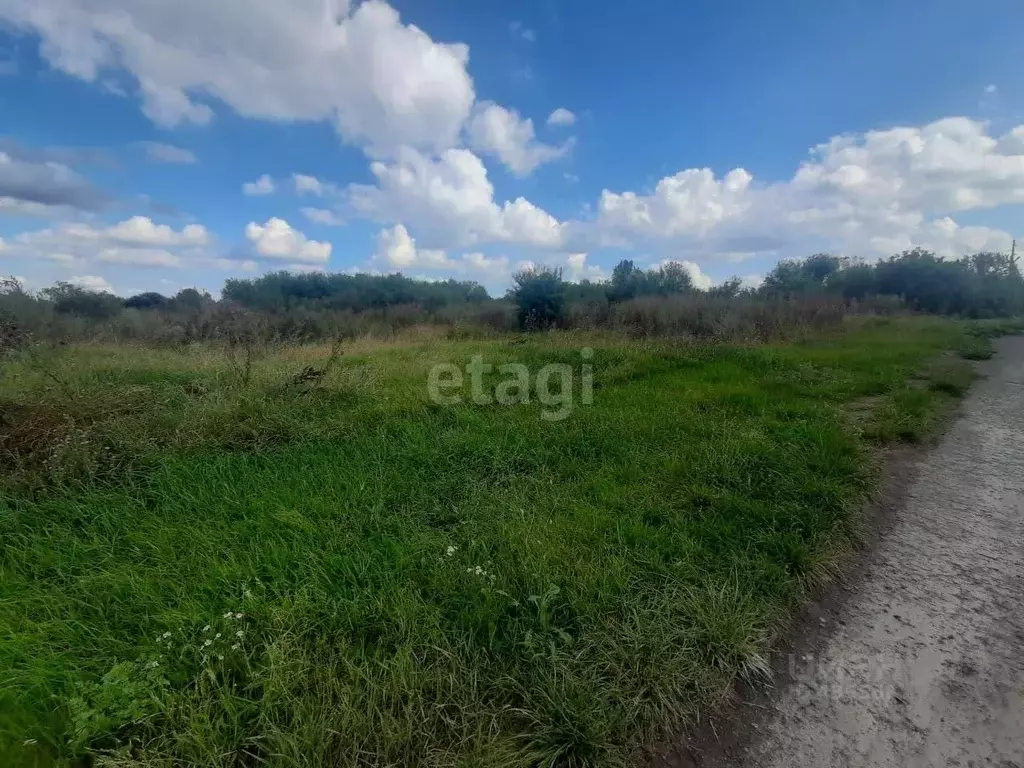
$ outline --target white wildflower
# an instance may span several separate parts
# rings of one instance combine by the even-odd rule
[[[211,628],[210,625],[206,625],[203,629],[202,631],[204,632],[208,632],[210,629]]]
[[[162,637],[165,639],[170,638],[171,636],[171,632],[167,631],[163,633]]]
[[[213,642],[209,639],[208,639],[204,641],[203,646],[204,648],[210,646],[212,643]]]
[[[245,637],[244,636],[244,632],[241,630],[240,630],[235,633],[236,637],[241,638]]]
[[[217,632],[215,636],[215,639],[219,639],[221,637],[221,633]]]
[[[218,654],[218,660],[223,660],[224,658],[225,657],[221,654]]]
[[[225,613],[224,613],[222,617],[222,618],[226,619],[230,619],[233,618],[233,612],[229,611]]]
[[[231,646],[231,650],[237,650],[240,648],[240,644],[236,643]]]
[[[446,550],[446,554],[449,558],[450,557],[457,551],[458,547],[453,545],[449,545]]]

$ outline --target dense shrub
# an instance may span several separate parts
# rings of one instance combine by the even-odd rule
[[[124,307],[131,309],[158,309],[167,307],[171,303],[171,299],[157,292],[146,292],[129,297],[124,302]]]
[[[613,270],[612,277],[607,287],[607,297],[609,301],[616,302],[652,295],[667,296],[695,291],[692,276],[683,265],[676,262],[669,262],[654,269],[645,271],[635,266],[631,260],[621,260]]]
[[[142,293],[123,300],[108,293],[92,292],[64,282],[32,295],[10,281],[0,288],[0,326],[15,327],[41,340],[131,341],[170,345],[225,340],[225,329],[243,309],[270,339],[295,342],[366,335],[389,336],[417,326],[440,325],[454,335],[560,328],[614,329],[640,336],[674,334],[702,338],[770,338],[833,323],[841,312],[892,311],[897,307],[923,312],[983,318],[1024,315],[1024,283],[1014,255],[984,252],[950,261],[918,248],[872,264],[827,254],[778,262],[758,290],[745,289],[737,277],[706,290],[697,289],[685,266],[671,262],[645,272],[626,259],[616,266],[610,281],[565,282],[561,269],[539,267],[519,272],[503,300],[491,299],[480,285],[466,281],[425,282],[400,276],[273,273],[253,280],[228,280],[220,300],[191,287],[169,298],[158,293]]]
[[[268,311],[291,310],[300,307],[360,311],[403,305],[420,305],[430,310],[453,304],[476,303],[490,298],[484,288],[475,282],[454,280],[436,281],[415,280],[399,274],[383,275],[357,274],[293,273],[281,271],[251,279],[228,279],[223,290],[223,298],[247,308]]]
[[[862,300],[870,296],[894,296],[903,300],[912,309],[929,313],[984,317],[1008,316],[1024,312],[1024,284],[1015,256],[989,252],[978,253],[955,260],[944,259],[931,252],[919,248],[900,253],[871,265],[858,261],[826,254],[817,254],[803,260],[782,260],[766,277],[760,293],[768,296],[789,297],[817,294],[835,294],[847,299]]]
[[[828,296],[804,297],[787,299],[751,296],[732,298],[696,293],[666,297],[649,296],[610,304],[603,307],[595,304],[579,304],[570,308],[567,323],[568,327],[594,329],[605,328],[622,332],[634,337],[674,336],[699,340],[740,340],[763,341],[798,337],[807,333],[838,327],[851,309],[843,300]]]
[[[517,272],[513,277],[514,286],[508,293],[507,298],[516,304],[518,309],[517,316],[520,328],[528,330],[542,330],[554,327],[563,320],[565,302],[566,286],[561,268],[535,267]]]
[[[106,320],[119,314],[122,309],[122,300],[110,293],[90,291],[66,282],[59,282],[52,286],[43,290],[43,295],[53,303],[54,309],[58,314],[66,314],[93,320]]]

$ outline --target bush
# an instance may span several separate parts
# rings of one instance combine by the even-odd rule
[[[106,320],[116,316],[121,312],[123,307],[121,299],[107,292],[98,292],[90,291],[66,282],[58,282],[53,286],[44,290],[43,294],[53,303],[55,311],[60,314],[65,314],[92,320]]]
[[[701,293],[665,297],[649,296],[612,304],[605,309],[593,304],[572,306],[568,314],[568,326],[575,328],[607,328],[639,337],[675,336],[698,340],[719,341],[738,340],[763,341],[800,337],[806,334],[840,326],[850,309],[844,302],[833,297],[823,296],[794,299],[775,299],[749,296],[733,298],[711,296]]]
[[[166,307],[170,303],[170,299],[157,292],[146,292],[128,298],[124,302],[125,308],[134,309],[158,309]]]
[[[514,302],[518,308],[517,316],[519,327],[525,330],[546,330],[560,324],[564,316],[566,284],[563,278],[561,269],[542,266],[519,271],[513,276],[514,286],[509,292],[508,298]]]
[[[693,292],[695,288],[691,273],[680,263],[670,261],[657,268],[646,271],[637,268],[631,260],[621,260],[614,269],[611,280],[607,288],[607,299],[613,303],[651,295],[666,296]]]
[[[760,292],[766,296],[789,297],[828,293],[860,301],[872,296],[891,296],[900,298],[912,309],[929,313],[982,317],[1010,316],[1024,311],[1024,284],[1014,255],[982,252],[955,260],[945,259],[917,247],[871,265],[842,257],[819,253],[804,260],[782,260],[766,277]]]

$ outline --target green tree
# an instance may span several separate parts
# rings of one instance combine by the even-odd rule
[[[519,327],[528,330],[542,330],[554,327],[563,319],[566,291],[566,285],[562,269],[542,266],[519,271],[513,277],[514,287],[509,290],[507,298],[516,304]]]
[[[783,259],[767,275],[761,288],[762,293],[786,297],[823,291],[828,280],[844,269],[849,262],[844,258],[824,253],[819,253],[802,260],[796,259]]]
[[[632,299],[643,293],[645,275],[643,271],[635,266],[633,260],[623,259],[613,269],[611,281],[608,291],[608,299],[614,302]]]
[[[162,294],[155,292],[144,292],[130,297],[124,301],[124,307],[131,309],[159,309],[164,308],[170,303],[170,299]]]
[[[664,296],[691,292],[695,290],[692,275],[681,263],[671,261],[646,274],[646,285],[641,283],[640,288],[643,293],[656,293]]]
[[[56,312],[92,320],[107,320],[121,313],[124,304],[120,298],[108,292],[90,291],[67,282],[59,282],[41,292],[44,298],[52,302]]]
[[[197,310],[213,302],[212,296],[205,292],[201,292],[195,288],[183,288],[174,296],[173,301],[175,308],[185,310]]]

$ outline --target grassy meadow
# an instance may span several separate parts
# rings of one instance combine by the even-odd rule
[[[3,367],[0,440],[0,764],[7,766],[610,766],[630,764],[650,741],[712,707],[736,675],[760,675],[768,641],[857,535],[859,507],[872,489],[879,443],[921,439],[943,406],[970,386],[969,359],[988,355],[986,338],[960,321],[920,318],[856,319],[845,330],[797,343],[700,345],[576,331],[458,341],[424,331],[389,342],[354,340],[321,380],[296,375],[330,357],[326,345],[278,349],[246,361],[210,345],[163,350],[123,345],[40,348]],[[465,366],[475,354],[494,364],[571,365],[575,400],[567,419],[541,419],[544,403],[479,405],[465,395],[459,405],[436,405],[427,393],[428,371],[439,362]],[[592,365],[593,404],[582,404],[583,362]],[[497,370],[483,377],[489,391],[505,378]]]

